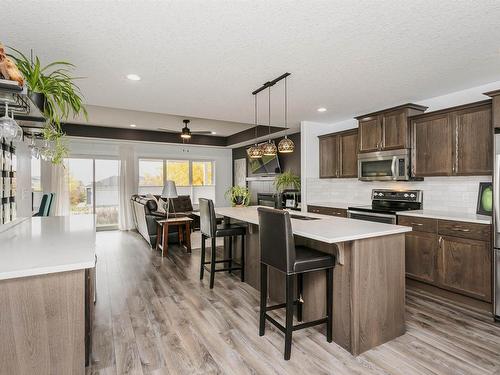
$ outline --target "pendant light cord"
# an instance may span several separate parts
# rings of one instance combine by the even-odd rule
[[[258,124],[257,117],[258,112],[257,103],[257,96],[258,95],[254,94],[254,118],[255,128],[254,135],[255,133],[255,138],[256,140],[258,135],[257,132],[257,122]]]
[[[268,91],[268,126],[269,138],[269,142],[272,140],[270,139],[271,133],[271,86],[269,86]]]
[[[287,79],[285,76],[284,85],[285,91],[284,100],[285,118],[285,131],[288,127],[287,126],[287,107],[288,109],[287,102]]]

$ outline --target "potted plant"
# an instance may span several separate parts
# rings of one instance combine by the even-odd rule
[[[71,114],[74,117],[81,113],[87,118],[87,112],[83,103],[83,97],[79,88],[74,81],[79,77],[73,77],[70,73],[75,66],[69,62],[61,61],[54,62],[42,67],[40,60],[37,56],[28,58],[18,50],[11,48],[17,55],[8,55],[13,58],[19,70],[24,77],[28,89],[29,95],[32,100],[42,111],[46,121],[44,126],[43,135],[44,139],[54,145],[54,149],[52,153],[52,162],[56,164],[60,163],[67,154],[67,149],[63,142],[62,138],[64,134],[62,130],[61,123],[66,120]]]
[[[226,191],[225,196],[231,203],[233,207],[239,207],[248,206],[250,202],[250,194],[249,190],[245,187],[241,186],[234,186]]]
[[[277,191],[281,194],[284,190],[291,189],[296,190],[300,190],[301,184],[300,177],[294,174],[289,170],[279,175],[275,176],[274,185]]]

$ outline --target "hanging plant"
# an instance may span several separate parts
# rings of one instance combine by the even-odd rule
[[[52,159],[52,163],[59,164],[68,153],[68,150],[64,143],[62,138],[64,135],[61,124],[68,119],[71,114],[74,117],[80,114],[84,114],[85,120],[89,118],[83,102],[83,95],[74,81],[82,77],[73,77],[70,71],[76,67],[69,62],[61,61],[53,62],[43,67],[38,56],[28,58],[18,50],[11,48],[15,53],[15,55],[8,55],[14,59],[19,70],[24,77],[31,98],[42,111],[46,121],[43,132],[44,139],[53,143],[54,147]]]

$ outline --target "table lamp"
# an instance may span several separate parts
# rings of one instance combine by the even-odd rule
[[[173,180],[166,180],[163,189],[161,196],[162,198],[166,198],[166,203],[164,207],[166,211],[167,215],[167,219],[168,221],[169,209],[170,199],[173,198],[177,198],[178,196],[175,183]],[[174,213],[175,211],[175,206],[174,208]]]

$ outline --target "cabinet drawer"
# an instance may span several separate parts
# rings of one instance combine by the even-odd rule
[[[326,215],[343,217],[347,217],[347,210],[338,208],[326,207],[308,205],[308,212]]]
[[[441,235],[445,235],[463,238],[465,238],[483,241],[490,241],[491,231],[490,225],[472,223],[462,222],[443,220],[438,220],[438,233]]]
[[[405,216],[398,216],[398,225],[400,225],[412,227],[412,230],[422,232],[437,233],[437,226],[438,228],[437,220],[435,219],[417,217]]]

